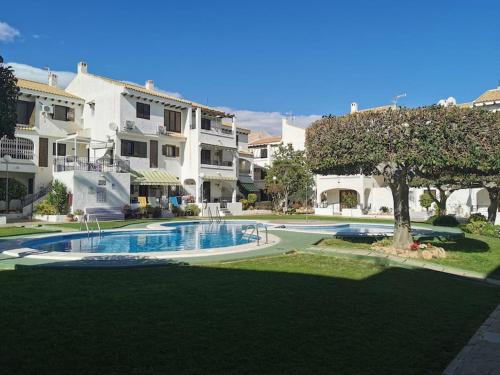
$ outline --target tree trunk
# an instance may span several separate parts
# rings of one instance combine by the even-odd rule
[[[395,223],[394,230],[394,247],[401,249],[408,249],[413,242],[413,239],[411,233],[411,227],[409,211],[409,187],[404,176],[400,176],[394,178],[390,185],[393,197]]]
[[[428,193],[432,198],[434,202],[437,206],[439,210],[438,211],[438,216],[444,216],[447,214],[446,203],[447,205],[447,200],[452,191],[447,196],[447,193],[445,189],[438,185],[436,185],[436,187],[439,191],[439,199],[436,197],[431,193],[431,189],[429,185],[427,185],[427,191]]]
[[[497,211],[499,203],[500,193],[500,187],[490,187],[485,189],[488,191],[490,202],[488,209],[488,220],[491,224],[495,224]]]

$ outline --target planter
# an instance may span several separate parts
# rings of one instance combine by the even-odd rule
[[[34,214],[33,217],[33,219],[42,221],[51,222],[57,223],[66,222],[67,218],[67,215],[46,215]]]

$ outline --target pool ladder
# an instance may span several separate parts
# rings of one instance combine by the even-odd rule
[[[257,223],[255,224],[248,225],[252,228],[252,230],[249,235],[248,233],[248,229],[244,231],[243,237],[243,239],[246,234],[248,237],[248,241],[249,243],[251,239],[254,234],[258,235],[257,236],[257,246],[260,246],[260,239],[259,226],[260,226],[264,227],[265,231],[265,244],[268,244],[268,230],[266,225],[261,223]]]
[[[85,214],[83,217],[83,221],[85,224],[86,230],[88,235],[89,235],[94,232],[90,229],[88,224],[92,215],[90,214]],[[102,232],[97,215],[93,215],[96,223],[99,235],[103,234],[102,233]],[[80,221],[80,230],[82,230],[81,223]]]

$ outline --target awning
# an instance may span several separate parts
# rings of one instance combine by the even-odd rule
[[[142,170],[138,171],[132,171],[132,182],[139,185],[148,185],[150,186],[154,185],[158,186],[159,185],[163,186],[172,185],[181,185],[181,184],[177,177],[163,170]]]
[[[245,192],[252,193],[259,192],[259,190],[255,184],[251,177],[247,176],[240,176],[239,181],[240,184],[243,189],[247,191]]]
[[[236,177],[230,176],[212,175],[205,175],[203,178],[203,180],[209,180],[228,181],[236,181],[237,179]]]

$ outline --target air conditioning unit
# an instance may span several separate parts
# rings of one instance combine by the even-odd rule
[[[44,112],[46,114],[52,114],[54,110],[54,107],[51,105],[42,105],[42,112]]]
[[[161,134],[166,134],[167,130],[166,132],[166,127],[164,126],[159,126],[158,129],[158,133]]]
[[[125,123],[125,129],[128,130],[133,130],[135,126],[135,122],[134,121],[130,121],[128,119]]]

